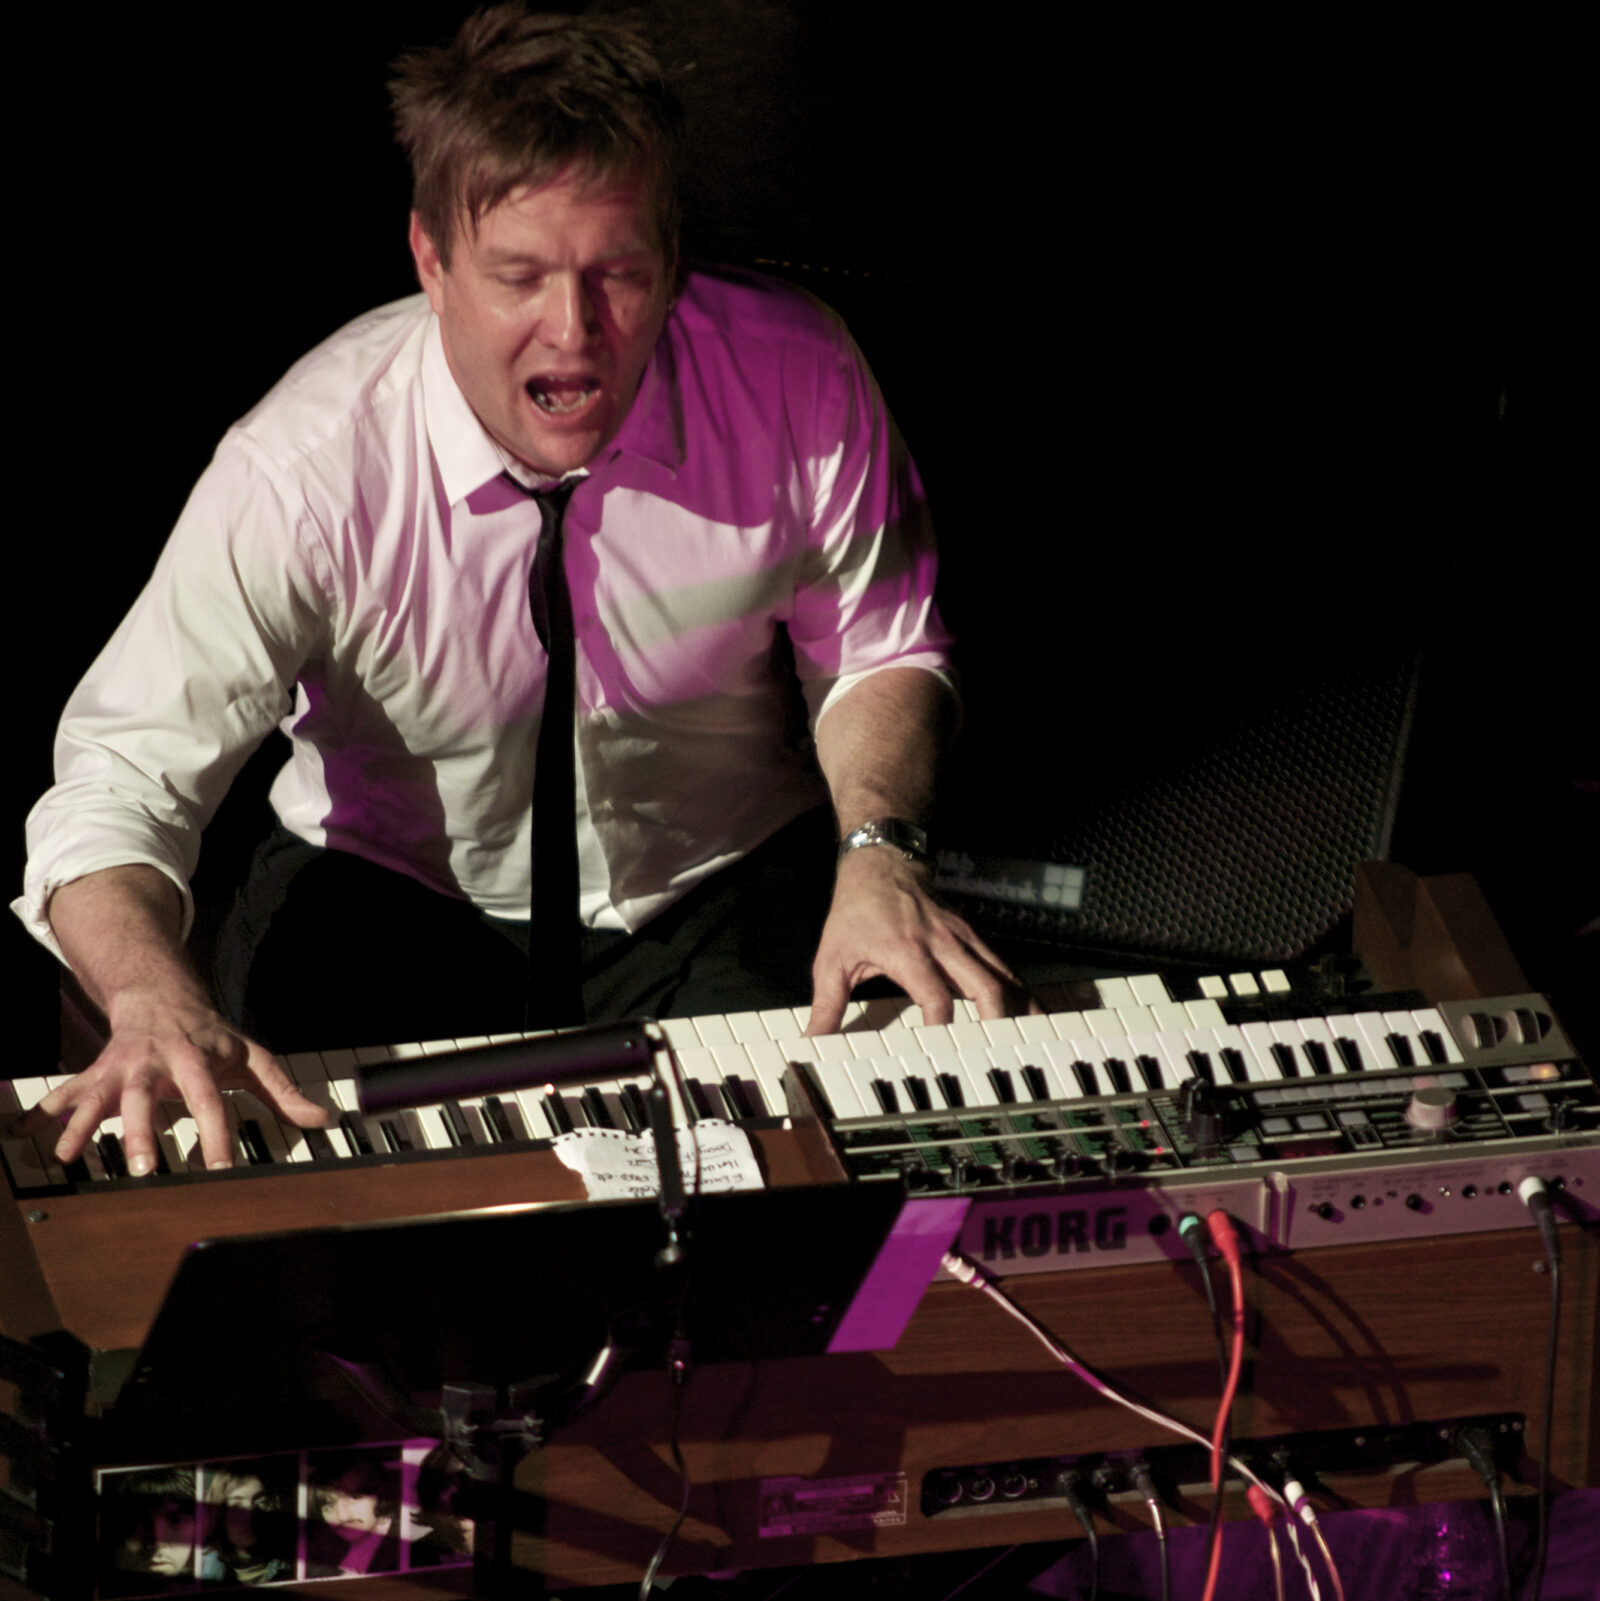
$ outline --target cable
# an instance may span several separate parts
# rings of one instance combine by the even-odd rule
[[[689,1366],[686,1351],[681,1352],[676,1349],[680,1342],[673,1341],[674,1349],[669,1359],[669,1371],[673,1380],[670,1425],[670,1449],[674,1464],[678,1472],[681,1486],[679,1507],[674,1521],[659,1543],[642,1578],[637,1601],[648,1601],[657,1571],[686,1518],[691,1494],[691,1481],[681,1449],[680,1436],[683,1391],[688,1378]]]
[[[1276,1522],[1278,1511],[1269,1498],[1254,1485],[1249,1485],[1246,1491],[1247,1499],[1253,1511],[1265,1528],[1273,1569],[1276,1601],[1285,1601],[1285,1594],[1282,1563],[1277,1541]]]
[[[1312,1601],[1320,1601],[1320,1590],[1310,1563],[1301,1544],[1297,1524],[1302,1508],[1308,1508],[1303,1487],[1294,1479],[1286,1479],[1283,1488],[1284,1499],[1289,1510],[1285,1518],[1285,1526],[1289,1536],[1292,1548],[1305,1576]]]
[[[1097,1601],[1100,1572],[1100,1552],[1093,1511],[1082,1492],[1081,1481],[1076,1471],[1065,1468],[1058,1474],[1055,1487],[1066,1501],[1083,1526],[1091,1548],[1092,1569],[1089,1601]]]
[[[1180,1420],[1156,1408],[1135,1400],[1109,1381],[1096,1374],[1056,1340],[1034,1317],[1014,1302],[969,1258],[953,1251],[944,1253],[941,1264],[951,1276],[984,1294],[1029,1330],[1052,1355],[1095,1392],[1166,1430],[1204,1447],[1211,1446],[1207,1437]],[[1227,1460],[1241,1476],[1275,1499],[1281,1500],[1279,1493],[1241,1460],[1231,1456]]]
[[[1525,1601],[1539,1601],[1547,1562],[1551,1436],[1554,1407],[1554,1388],[1561,1299],[1560,1245],[1548,1191],[1542,1179],[1531,1176],[1521,1180],[1517,1193],[1529,1210],[1539,1230],[1547,1259],[1551,1284],[1543,1388],[1535,1565]]]
[[[1206,1580],[1202,1601],[1213,1601],[1220,1572],[1222,1537],[1223,1467],[1226,1459],[1230,1416],[1242,1369],[1245,1323],[1241,1246],[1230,1217],[1219,1208],[1206,1216],[1206,1227],[1228,1269],[1233,1309],[1233,1332],[1228,1369],[1211,1440],[1211,1483],[1213,1502],[1207,1537]]]
[[[1212,1277],[1203,1220],[1196,1213],[1187,1212],[1180,1217],[1178,1224],[1179,1237],[1188,1249],[1199,1267],[1214,1334],[1218,1345],[1219,1376],[1222,1386],[1226,1386],[1228,1366],[1228,1343],[1223,1329]]]
[[[1133,1483],[1149,1510],[1158,1542],[1161,1586],[1161,1601],[1171,1601],[1170,1560],[1167,1537],[1156,1487],[1148,1466],[1142,1460],[1134,1465],[1131,1476]]]
[[[1341,1578],[1331,1552],[1322,1533],[1319,1521],[1302,1485],[1293,1480],[1286,1480],[1284,1488],[1293,1513],[1303,1521],[1313,1534],[1334,1587],[1337,1601],[1345,1601]]]
[[[1472,1426],[1458,1431],[1456,1438],[1457,1446],[1488,1488],[1493,1510],[1504,1601],[1514,1601],[1509,1565],[1506,1505],[1500,1481],[1500,1472],[1493,1459],[1493,1439],[1486,1428]]]

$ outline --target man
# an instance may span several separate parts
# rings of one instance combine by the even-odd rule
[[[819,307],[765,280],[678,270],[675,189],[680,113],[638,32],[613,21],[530,16],[514,4],[478,14],[450,47],[407,57],[394,86],[398,128],[416,176],[411,244],[425,295],[360,318],[302,361],[222,442],[140,601],[69,704],[58,747],[58,782],[32,816],[27,919],[70,963],[111,1023],[111,1041],[95,1065],[41,1102],[31,1127],[66,1116],[59,1156],[75,1157],[101,1118],[120,1111],[130,1172],[151,1170],[155,1101],[187,1101],[209,1166],[230,1160],[218,1087],[250,1087],[300,1125],[323,1122],[266,1051],[516,1028],[525,994],[540,1022],[564,947],[574,951],[588,1018],[745,1009],[795,1000],[792,951],[814,952],[812,1031],[832,1030],[854,985],[885,973],[939,1020],[959,993],[1000,1015],[1015,980],[968,928],[929,898],[923,835],[940,747],[953,718],[921,491],[852,344]],[[272,792],[282,827],[261,851],[223,946],[223,1017],[182,952],[198,833],[249,750],[276,724],[294,749]],[[548,780],[572,739],[539,740],[565,636],[575,725],[572,788]],[[540,915],[538,878],[576,835],[579,923]],[[814,765],[786,726],[790,654],[815,732]],[[835,837],[846,843],[828,899]]]

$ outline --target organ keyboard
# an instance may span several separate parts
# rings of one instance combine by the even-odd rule
[[[1248,1226],[1258,1250],[1247,1279],[1253,1352],[1234,1432],[1259,1436],[1492,1412],[1537,1417],[1540,1373],[1525,1331],[1542,1325],[1545,1283],[1527,1270],[1538,1249],[1513,1189],[1524,1172],[1565,1181],[1557,1210],[1589,1226],[1565,1229],[1567,1288],[1552,1434],[1557,1484],[1596,1483],[1600,1449],[1590,1413],[1600,1261],[1593,1225],[1600,1182],[1600,1093],[1548,1006],[1513,979],[1499,988],[1420,986],[1390,960],[1379,980],[1392,995],[1312,1008],[1277,975],[1231,975],[1206,985],[1147,976],[1059,994],[1043,1016],[929,1026],[902,1001],[854,1004],[839,1035],[809,1040],[793,1011],[667,1021],[660,1028],[686,1083],[680,1114],[746,1120],[772,1184],[854,1178],[974,1197],[965,1249],[1014,1277],[1012,1292],[1090,1362],[1194,1420],[1212,1403],[1216,1360],[1194,1268],[1160,1225],[1179,1210],[1222,1204]],[[80,1171],[65,1172],[35,1142],[9,1137],[0,1148],[16,1201],[0,1215],[0,1331],[19,1339],[64,1326],[101,1352],[140,1344],[182,1250],[195,1238],[582,1198],[549,1144],[566,1127],[633,1125],[638,1082],[552,1096],[538,1089],[373,1118],[360,1113],[353,1083],[357,1062],[471,1045],[459,1041],[296,1056],[285,1064],[307,1093],[340,1117],[323,1138],[280,1126],[246,1095],[231,1097],[239,1167],[220,1176],[194,1173],[194,1131],[176,1117],[162,1137],[168,1178],[119,1178],[114,1123]],[[917,1490],[960,1464],[1148,1447],[1148,1428],[1062,1380],[1033,1343],[956,1284],[935,1284],[895,1351],[702,1371],[688,1391],[683,1444],[694,1486],[690,1520],[667,1569],[686,1572],[1060,1537],[1059,1506],[996,1507],[999,1521],[917,1516]],[[675,1510],[677,1486],[662,1479],[665,1408],[655,1376],[638,1374],[528,1466],[523,1488],[548,1499],[546,1533],[522,1539],[516,1560],[569,1584],[635,1579]],[[903,1476],[913,1507],[899,1524],[777,1537],[761,1525],[765,1487],[786,1476],[838,1483]],[[1352,1504],[1383,1504],[1397,1483],[1387,1470],[1338,1481]],[[1482,1493],[1465,1471],[1438,1468],[1422,1498]],[[0,1083],[16,1110],[37,1102],[50,1078]]]

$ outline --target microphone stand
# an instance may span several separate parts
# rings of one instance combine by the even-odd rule
[[[682,1328],[683,1292],[687,1275],[684,1221],[687,1205],[670,1099],[660,1066],[660,1040],[645,1024],[631,1023],[358,1068],[358,1100],[363,1113],[378,1113],[460,1097],[503,1093],[526,1087],[579,1085],[644,1072],[653,1078],[646,1099],[659,1179],[659,1208],[666,1237],[654,1264],[670,1285],[674,1332],[668,1342],[668,1369],[676,1385],[686,1382],[690,1350]],[[639,1346],[623,1344],[613,1330],[576,1385],[550,1374],[497,1386],[477,1383],[444,1383],[440,1408],[419,1408],[370,1365],[325,1353],[375,1407],[408,1430],[435,1431],[464,1465],[474,1489],[467,1506],[474,1513],[473,1595],[498,1598],[512,1593],[511,1539],[515,1471],[524,1458],[547,1443],[553,1433],[590,1411],[607,1393]]]

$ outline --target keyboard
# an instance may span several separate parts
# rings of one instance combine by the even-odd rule
[[[904,997],[851,1002],[838,1034],[806,1038],[806,1007],[667,1020],[656,1025],[678,1068],[672,1092],[678,1122],[715,1116],[745,1123],[787,1118],[793,1107],[784,1079],[792,1063],[807,1063],[825,1115],[836,1123],[879,1114],[973,1111],[1030,1102],[1069,1103],[1156,1092],[1175,1093],[1190,1080],[1267,1092],[1357,1075],[1420,1068],[1448,1072],[1464,1061],[1456,1036],[1437,1007],[1407,1004],[1303,1016],[1281,971],[1200,978],[1180,1000],[1159,973],[1046,989],[1044,1015],[983,1021],[970,1001],[959,1001],[951,1024],[928,1024]],[[559,1093],[536,1087],[373,1116],[362,1113],[357,1094],[357,1066],[421,1055],[441,1055],[522,1036],[499,1035],[289,1055],[278,1060],[306,1096],[335,1116],[327,1130],[302,1130],[278,1121],[258,1099],[243,1092],[226,1097],[237,1167],[273,1168],[404,1159],[516,1147],[584,1128],[638,1129],[647,1126],[644,1076]],[[109,1118],[78,1163],[55,1163],[48,1140],[7,1137],[0,1144],[16,1192],[128,1181],[118,1118]],[[172,1103],[158,1132],[162,1175],[203,1174],[194,1120]],[[45,1075],[0,1082],[0,1128],[65,1080]]]

